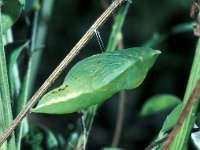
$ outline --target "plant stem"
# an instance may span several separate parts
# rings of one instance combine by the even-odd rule
[[[25,74],[21,88],[19,96],[19,99],[16,106],[16,110],[15,114],[17,115],[23,108],[27,101],[30,95],[30,88],[33,86],[30,84],[31,78],[31,73],[33,61],[32,60],[32,56],[33,52],[35,48],[35,42],[37,29],[39,14],[38,10],[34,10],[36,11],[34,15],[33,24],[32,36],[31,41],[30,55],[31,55],[29,58],[26,74]],[[21,122],[17,128],[16,131],[16,146],[17,150],[20,150],[21,144],[22,133],[23,127],[23,123],[25,122]]]
[[[193,90],[195,86],[200,78],[200,40],[199,38],[198,42],[192,67],[188,83],[184,98],[183,103],[183,111],[182,115],[185,115],[184,122],[180,124],[183,125],[179,128],[181,129],[178,128],[179,131],[173,141],[172,137],[171,139],[168,139],[174,142],[170,144],[170,147],[173,149],[184,149],[186,148],[186,144],[185,140],[189,138],[191,131],[194,125],[196,119],[196,115],[194,115],[197,111],[199,100],[199,98],[195,97],[195,100],[197,100],[193,102],[190,101],[193,101]],[[185,114],[187,114],[184,111],[190,107],[191,103],[192,103],[192,106],[186,116]],[[167,144],[164,148],[168,146],[170,142],[168,141],[167,140]],[[177,122],[178,124],[181,122]],[[180,118],[178,119],[181,119],[181,115]],[[177,128],[176,125],[175,128]],[[177,130],[177,129],[175,129],[173,130]]]
[[[5,54],[4,46],[2,36],[3,38],[2,28],[1,11],[1,6],[0,8],[0,91],[2,100],[3,112],[5,124],[5,128],[9,127],[13,119],[12,116],[11,103],[9,87],[7,71],[6,61]],[[8,145],[7,149],[10,150],[15,150],[15,138],[14,133],[13,133],[7,143],[8,143]]]
[[[33,85],[35,81],[38,71],[39,65],[40,67],[41,58],[43,50],[41,47],[43,47],[45,44],[45,42],[47,34],[49,21],[51,17],[53,9],[54,0],[47,0],[49,1],[44,0],[41,5],[42,5],[40,12],[39,21],[37,23],[38,25],[36,33],[37,31],[37,33],[35,37],[35,41],[34,46],[30,49],[32,49],[32,62],[33,62],[31,71],[30,84],[31,85]],[[32,88],[29,90],[32,91]],[[38,49],[40,50],[35,50]],[[32,87],[34,86],[30,86]]]
[[[82,119],[83,129],[84,133],[83,131],[79,136],[78,142],[76,147],[77,149],[81,149],[81,148],[85,149],[89,136],[89,134],[91,130],[92,125],[94,120],[94,116],[95,117],[98,106],[99,105],[94,105],[96,106],[92,106],[87,109],[87,111],[84,111],[83,114]]]
[[[186,116],[187,117],[189,112],[194,104],[196,99],[197,99],[200,92],[200,80],[199,80],[191,95],[190,96],[190,97],[186,105],[183,110],[183,111],[180,116],[177,122],[177,123],[169,135],[164,146],[163,146],[162,150],[168,150],[170,146],[170,145],[173,141],[182,125],[185,120]]]
[[[110,45],[110,49],[111,51],[115,50],[118,43],[118,49],[120,50],[124,49],[124,46],[123,35],[121,31],[123,23],[124,23],[125,17],[128,11],[129,5],[128,3],[126,6],[127,7],[121,8],[121,10],[118,15],[114,17],[115,21],[120,23],[117,23],[117,25],[114,25],[112,33],[115,32],[120,37],[115,36],[117,37],[113,38],[114,34],[112,34],[111,35],[109,45]],[[124,118],[125,103],[126,99],[126,93],[125,91],[121,91],[119,94],[119,100],[117,118],[116,124],[114,132],[114,135],[112,140],[111,147],[117,147],[119,144],[120,139],[122,131]],[[112,43],[116,46],[112,46],[111,44]],[[114,39],[117,42],[113,42]]]
[[[0,95],[0,135],[2,135],[6,128],[5,127],[5,121],[3,109],[3,104],[1,96],[1,93]],[[7,142],[5,142],[1,147],[0,145],[0,150],[6,150],[7,148]]]
[[[143,150],[151,150],[156,146],[162,143],[167,140],[168,136],[165,137],[156,141],[151,144],[146,148]]]
[[[123,125],[124,115],[125,103],[126,97],[126,93],[127,92],[124,91],[120,92],[119,103],[119,107],[117,117],[117,121],[116,123],[114,135],[112,141],[111,147],[117,147],[119,144],[120,139],[122,131]]]
[[[122,6],[117,15],[118,16],[114,16],[115,23],[112,28],[112,32],[110,36],[108,45],[106,49],[107,52],[110,52],[115,51],[117,46],[119,42],[122,38],[121,36],[123,35],[121,33],[122,27],[124,23],[125,18],[128,11],[129,5],[130,5],[129,3],[123,7]]]
[[[36,49],[42,45],[44,45],[44,43],[46,36],[48,25],[47,25],[50,18],[52,12],[53,4],[54,0],[49,0],[47,1],[43,1],[42,7],[41,10],[40,18],[39,19],[39,14],[40,10],[39,9],[35,9],[33,24],[32,36],[31,41],[31,46],[30,50],[31,56],[29,59],[28,64],[27,71],[24,78],[20,94],[19,99],[17,106],[16,113],[17,114],[22,110],[24,106],[27,102],[30,97],[30,95],[34,86],[34,82],[38,71],[38,66],[39,66],[42,53],[42,50],[35,51]],[[21,144],[22,133],[23,127],[23,122],[17,127],[16,134],[16,139],[17,149],[20,150]],[[36,2],[39,3],[39,1]],[[38,21],[41,20],[40,22]]]
[[[39,89],[33,96],[24,108],[14,120],[10,127],[8,128],[0,139],[0,144],[1,146],[4,142],[9,136],[20,122],[25,116],[27,112],[28,112],[47,90],[50,86],[58,77],[68,65],[80,51],[89,41],[93,36],[96,30],[101,27],[110,16],[124,1],[125,0],[115,0],[106,10],[95,22],[89,29],[85,34],[74,47],[70,52],[56,68],[48,78]]]

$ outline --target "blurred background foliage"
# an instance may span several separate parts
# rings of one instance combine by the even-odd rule
[[[193,36],[192,29],[178,34],[171,34],[172,28],[177,25],[194,21],[189,17],[191,0],[178,0],[174,1],[170,0],[134,0],[129,9],[123,28],[124,43],[125,48],[141,46],[152,38],[153,35],[157,35],[156,41],[158,44],[152,45],[154,48],[163,51],[156,63],[150,71],[143,84],[135,90],[126,91],[127,96],[126,101],[122,134],[119,145],[120,148],[137,150],[145,148],[153,139],[158,133],[166,117],[170,110],[151,115],[144,117],[138,115],[145,101],[152,96],[159,94],[172,94],[182,99],[186,86],[190,70],[197,38]],[[48,31],[46,41],[44,46],[42,60],[34,87],[33,93],[37,90],[53,70],[76,43],[87,30],[90,26],[105,9],[102,5],[100,0],[55,0],[51,18],[48,24]],[[88,149],[99,149],[110,146],[114,132],[118,107],[119,94],[117,94],[103,104],[98,111],[92,129],[88,144]],[[49,136],[48,130],[52,131],[60,141],[67,140],[70,133],[76,129],[76,121],[81,117],[78,113],[67,115],[43,115],[30,113],[28,119],[31,125],[35,125],[44,127],[45,136]],[[31,0],[26,6],[26,9],[20,17],[13,27],[14,40],[27,40],[30,34],[29,23],[33,16],[33,11],[30,3],[35,1]],[[68,70],[78,61],[93,54],[101,53],[101,50],[95,37],[94,37],[81,52],[78,56],[51,88],[52,89],[61,84]],[[113,20],[111,17],[103,27],[99,30],[105,46],[107,44],[112,27]],[[25,137],[22,148],[27,149],[31,144],[29,137]],[[40,141],[42,135],[38,134],[33,134],[37,136],[36,141]],[[37,132],[38,129],[33,131]]]

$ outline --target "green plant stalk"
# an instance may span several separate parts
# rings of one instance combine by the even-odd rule
[[[13,101],[14,106],[16,101],[14,101],[15,100],[16,100],[18,96],[19,94],[20,88],[21,86],[20,75],[17,63],[15,63],[13,67],[12,69],[8,64],[9,73],[10,72],[14,73],[11,75],[13,76],[9,76],[9,81],[10,83],[14,83],[15,84],[10,84],[11,94],[11,99],[13,99]]]
[[[77,141],[79,136],[77,132],[73,132],[69,137],[66,143],[67,143],[67,145],[65,149],[66,150],[71,150],[73,145],[75,145],[79,142]],[[64,141],[64,143],[65,143],[65,142]],[[63,145],[64,145],[64,144],[63,143]]]
[[[87,111],[85,113],[84,111],[83,117],[85,120],[85,127],[86,133],[82,132],[79,136],[78,142],[77,144],[77,148],[80,149],[83,147],[84,143],[86,144],[88,140],[91,129],[94,119],[98,106],[99,105],[94,105],[96,106],[89,107]]]
[[[4,130],[5,130],[5,120],[4,122],[5,118],[4,120],[3,107],[2,109],[3,105],[1,95],[0,93],[0,135],[2,135]],[[7,142],[5,142],[1,147],[0,145],[0,150],[6,150],[7,148]]]
[[[17,106],[16,113],[20,112],[19,111],[21,105],[22,107],[25,103],[25,102],[28,98],[28,87],[27,89],[28,82],[27,78],[27,74],[26,72],[24,79],[24,81],[21,87],[20,91],[19,100],[17,104],[18,108]],[[22,122],[25,120],[23,120],[16,129],[16,149],[19,150],[20,150],[21,145],[22,133],[23,128],[23,124],[27,122]],[[25,117],[24,119],[26,119]]]
[[[13,42],[13,39],[12,30],[13,29],[9,28],[6,33],[3,34],[3,41],[4,45],[6,45]]]
[[[31,42],[31,50],[30,48],[31,57],[29,59],[26,73],[24,77],[20,92],[19,96],[19,100],[16,106],[16,115],[21,111],[26,103],[30,96],[30,90],[32,86],[30,83],[31,79],[31,73],[33,62],[32,55],[34,55],[35,44],[37,29],[38,25],[39,11],[37,10],[35,10],[34,18],[33,22],[33,26]],[[21,146],[22,132],[23,128],[23,124],[25,123],[27,123],[23,120],[16,129],[16,146],[17,150],[20,150]]]
[[[32,32],[31,45],[30,52],[31,57],[29,57],[27,68],[27,70],[23,80],[22,86],[20,91],[19,100],[17,104],[16,109],[15,115],[16,115],[20,112],[30,96],[30,88],[33,86],[30,84],[32,68],[33,63],[33,59],[32,59],[34,54],[35,46],[36,35],[38,26],[38,23],[39,13],[37,9],[34,15],[33,28]]]
[[[0,89],[2,101],[4,119],[5,123],[5,128],[9,127],[13,120],[11,107],[11,103],[9,87],[7,71],[6,61],[4,48],[3,41],[2,25],[1,14],[1,7],[0,9]],[[14,133],[12,133],[7,143],[8,143],[8,145],[7,149],[10,150],[15,150],[15,138]]]
[[[111,51],[110,52],[115,50],[118,44],[121,37],[118,36],[121,35],[121,30],[124,23],[125,18],[129,7],[130,3],[126,3],[126,5],[121,7],[119,10],[118,14],[117,14],[115,22],[112,29],[111,35],[109,39],[108,45],[106,50],[107,52]],[[96,112],[98,108],[98,105],[94,105],[96,106],[91,106],[84,115],[86,127],[86,135],[80,134],[78,139],[77,148],[81,148],[82,145],[86,144],[88,139],[89,135],[93,122]],[[66,148],[69,149],[70,149],[70,145]],[[74,139],[69,143],[73,143]],[[84,140],[84,138],[83,136],[86,136]],[[85,139],[87,141],[84,141]]]
[[[21,95],[19,99],[19,105],[17,105],[17,114],[19,113],[27,101],[30,96],[38,69],[39,64],[42,53],[41,54],[42,50],[36,50],[43,45],[44,45],[45,40],[47,31],[47,24],[52,12],[52,8],[54,0],[50,0],[48,1],[44,1],[40,16],[41,16],[42,22],[43,23],[39,23],[39,10],[36,10],[34,18],[34,22],[31,43],[31,51],[30,49],[31,56],[29,59],[27,70],[26,74],[24,78],[24,82],[22,88]]]
[[[122,37],[121,33],[122,27],[124,23],[125,18],[128,11],[128,9],[130,5],[130,3],[125,4],[127,5],[121,7],[115,19],[115,22],[112,28],[112,31],[110,36],[108,45],[106,49],[107,52],[110,52],[115,51],[118,44],[121,39],[121,35]]]
[[[22,51],[28,46],[29,42],[27,42],[22,45],[18,47],[14,50],[15,51],[11,53],[8,65],[8,70],[9,68],[8,72],[10,85],[11,93],[11,99],[15,100],[13,101],[13,105],[14,105],[18,104],[19,92],[20,92],[21,84],[20,76],[19,71],[18,65],[17,61]],[[13,112],[14,118],[16,115],[16,111],[15,109],[17,108],[14,108]]]
[[[31,56],[29,59],[27,70],[27,71],[23,80],[22,87],[20,92],[19,101],[17,105],[17,109],[16,114],[18,114],[22,109],[30,97],[35,80],[39,65],[42,53],[42,51],[40,50],[36,51],[36,49],[37,49],[43,45],[44,45],[45,40],[47,32],[47,24],[52,12],[53,4],[54,0],[50,0],[48,1],[44,1],[42,6],[40,17],[41,21],[39,23],[39,11],[41,10],[36,9],[35,12],[34,19],[33,24],[34,22],[33,29],[31,43]],[[16,138],[17,150],[20,150],[21,144],[22,133],[23,127],[23,122],[17,127],[16,132]]]
[[[196,118],[196,116],[199,100],[198,98],[195,103],[189,113],[182,126],[174,140],[171,146],[170,145],[170,149],[179,149],[183,150],[187,148],[187,143],[190,136],[191,131],[194,125]],[[197,45],[195,54],[191,71],[187,87],[184,97],[183,102],[183,109],[186,104],[191,94],[191,93],[197,82],[200,78],[200,40],[199,38]]]
[[[39,20],[38,25],[36,37],[35,42],[35,49],[33,50],[34,55],[32,56],[33,62],[33,66],[32,64],[30,83],[31,85],[34,85],[35,79],[37,75],[39,66],[41,61],[41,58],[43,50],[42,48],[45,44],[46,36],[47,36],[48,26],[49,21],[51,17],[53,8],[54,0],[50,0],[46,1],[46,0],[42,2],[42,8],[41,8]],[[29,90],[32,91],[32,88]],[[32,87],[34,86],[30,86]]]

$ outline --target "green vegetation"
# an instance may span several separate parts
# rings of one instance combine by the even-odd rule
[[[200,1],[195,1],[189,14],[191,3],[185,0],[173,1],[164,0],[160,2],[155,0],[147,1],[102,0],[96,1],[66,0],[0,0],[0,145],[0,150],[40,150],[44,149],[51,150],[75,150],[95,149],[112,150],[131,149],[182,150],[187,149],[196,150],[200,149],[199,142],[199,117],[200,69],[200,41],[198,37],[200,33],[199,11]],[[194,16],[192,20],[189,15]]]

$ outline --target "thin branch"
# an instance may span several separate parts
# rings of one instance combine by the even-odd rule
[[[168,150],[173,141],[182,125],[188,115],[198,96],[200,92],[200,81],[199,79],[195,88],[194,88],[191,95],[190,96],[188,101],[181,114],[181,115],[178,120],[175,126],[172,131],[169,135],[164,146],[163,145],[162,150]]]
[[[119,102],[118,109],[117,120],[115,128],[114,135],[112,140],[111,147],[117,147],[119,144],[120,139],[122,131],[124,118],[125,107],[126,97],[126,93],[125,91],[121,91],[119,94]],[[125,48],[124,47],[123,36],[121,36],[121,38],[118,44],[118,48],[121,49]]]
[[[39,99],[47,90],[51,85],[58,77],[73,59],[80,51],[89,41],[93,36],[94,35],[94,31],[101,27],[104,23],[115,10],[116,9],[125,1],[123,0],[115,0],[105,11],[95,22],[89,29],[85,34],[74,47],[70,52],[56,68],[48,78],[39,89],[33,96],[24,108],[18,115],[14,120],[13,122],[0,139],[0,144],[1,146],[4,142],[14,130],[19,123],[20,122]]]
[[[168,136],[165,137],[160,139],[156,141],[151,144],[146,148],[143,150],[151,150],[155,147],[162,143],[163,142],[167,140]]]
[[[123,126],[124,114],[125,107],[126,93],[127,92],[124,91],[120,92],[119,103],[118,113],[117,116],[117,120],[116,124],[113,138],[112,142],[111,147],[117,147],[119,143],[122,131]]]
[[[143,150],[151,150],[155,147],[164,142],[167,140],[168,136],[165,137],[160,139],[152,143],[146,148]],[[200,128],[193,128],[192,131],[192,133],[199,132],[200,130]]]
[[[118,109],[117,120],[115,128],[114,135],[113,137],[111,146],[113,147],[117,147],[119,144],[120,139],[122,131],[124,118],[125,107],[126,97],[126,93],[125,91],[121,91],[119,94],[119,102]],[[121,39],[119,41],[118,45],[118,49],[124,49],[124,44],[123,35],[121,35]]]

